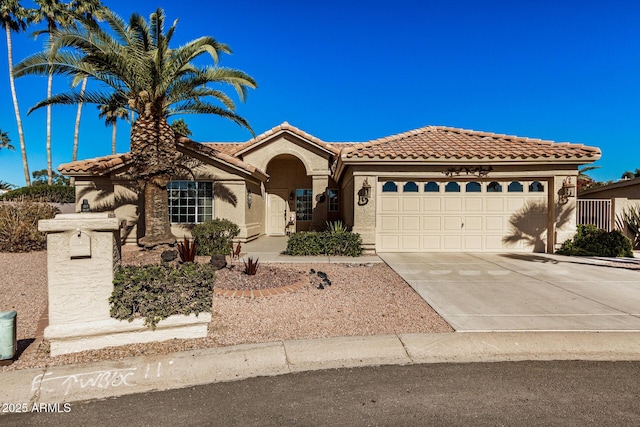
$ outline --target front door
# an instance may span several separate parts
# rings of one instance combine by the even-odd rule
[[[270,235],[284,235],[286,230],[286,221],[288,217],[288,204],[286,200],[287,194],[287,190],[271,190],[268,194],[268,202],[267,217],[266,221],[267,227],[266,233]]]

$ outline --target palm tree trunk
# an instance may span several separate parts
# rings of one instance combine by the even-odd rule
[[[112,154],[115,155],[116,153],[116,141],[117,131],[116,122],[114,122],[112,126]]]
[[[134,159],[133,175],[144,182],[143,192],[144,202],[145,235],[139,241],[140,246],[151,247],[163,244],[174,244],[176,240],[171,231],[169,219],[167,186],[175,172],[175,165],[178,155],[175,143],[175,133],[169,125],[164,117],[150,117],[138,118],[132,128],[131,137],[131,153]]]
[[[46,121],[46,141],[47,163],[47,171],[48,177],[47,179],[48,185],[52,185],[52,166],[51,143],[51,106],[49,103],[46,110],[47,114]],[[47,95],[47,99],[51,98],[52,89],[52,85],[53,75],[50,71],[48,78]]]
[[[74,132],[74,142],[72,154],[72,161],[76,162],[77,157],[79,138],[79,130],[80,126],[83,103],[81,100],[78,104],[77,109]],[[85,93],[88,79],[89,78],[85,77],[82,82],[81,90],[80,95],[82,99]]]
[[[25,178],[25,185],[30,187],[31,183],[24,136],[21,118],[16,92],[15,83],[13,72],[13,64],[12,43],[10,26],[8,22],[5,22],[5,27],[7,42],[8,63],[9,67],[10,86],[12,95],[14,110],[16,118],[21,151],[23,167]]]

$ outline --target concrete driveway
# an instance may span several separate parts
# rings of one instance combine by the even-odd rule
[[[380,257],[406,281],[457,331],[640,331],[640,271],[636,271],[590,264],[579,258],[544,254],[427,253],[380,253]]]

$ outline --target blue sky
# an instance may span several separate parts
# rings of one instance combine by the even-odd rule
[[[591,175],[598,180],[617,180],[625,170],[640,169],[640,2],[634,1],[429,1],[264,1],[204,2],[192,0],[119,1],[102,1],[126,19],[134,11],[146,16],[161,6],[170,20],[179,19],[174,45],[208,34],[232,47],[234,54],[223,56],[219,65],[241,69],[255,78],[259,85],[237,109],[259,134],[285,121],[325,141],[367,141],[431,124],[599,146],[604,154]],[[30,171],[46,168],[44,108],[26,117],[27,110],[46,95],[46,78],[18,78],[17,89],[24,124]],[[90,104],[84,109],[80,135],[79,159],[110,154],[111,132],[97,116],[97,108]],[[184,116],[197,141],[246,141],[252,134],[229,121],[211,116]],[[71,161],[75,107],[56,106],[53,110],[53,165]],[[8,132],[16,148],[19,144],[9,86],[4,36],[0,45],[0,130]],[[1,151],[0,156],[0,180],[23,186],[24,182],[19,152]],[[35,40],[29,34],[13,35],[15,61],[42,49],[44,37]],[[129,127],[122,121],[118,127],[118,152],[129,151]],[[67,90],[69,82],[61,77],[54,81],[54,93]]]

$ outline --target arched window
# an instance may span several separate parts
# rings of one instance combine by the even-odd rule
[[[480,183],[472,181],[473,182],[468,182],[466,185],[466,192],[468,193],[477,192],[481,192],[481,187]]]
[[[424,192],[439,192],[439,184],[433,181],[429,182],[424,184]]]
[[[487,186],[487,192],[502,192],[502,186],[500,183],[493,181],[494,182],[490,182]]]
[[[508,186],[508,192],[523,192],[523,186],[520,182],[516,181],[512,181]]]
[[[452,182],[447,183],[445,187],[445,192],[460,192],[460,187],[458,183],[452,181]]]
[[[536,180],[529,185],[529,192],[544,192],[544,185]]]
[[[403,192],[418,192],[419,190],[418,186],[415,182],[409,181],[410,182],[406,182],[403,187]]]
[[[398,191],[398,187],[397,186],[394,182],[390,181],[386,181],[382,188],[382,192],[396,192]]]

